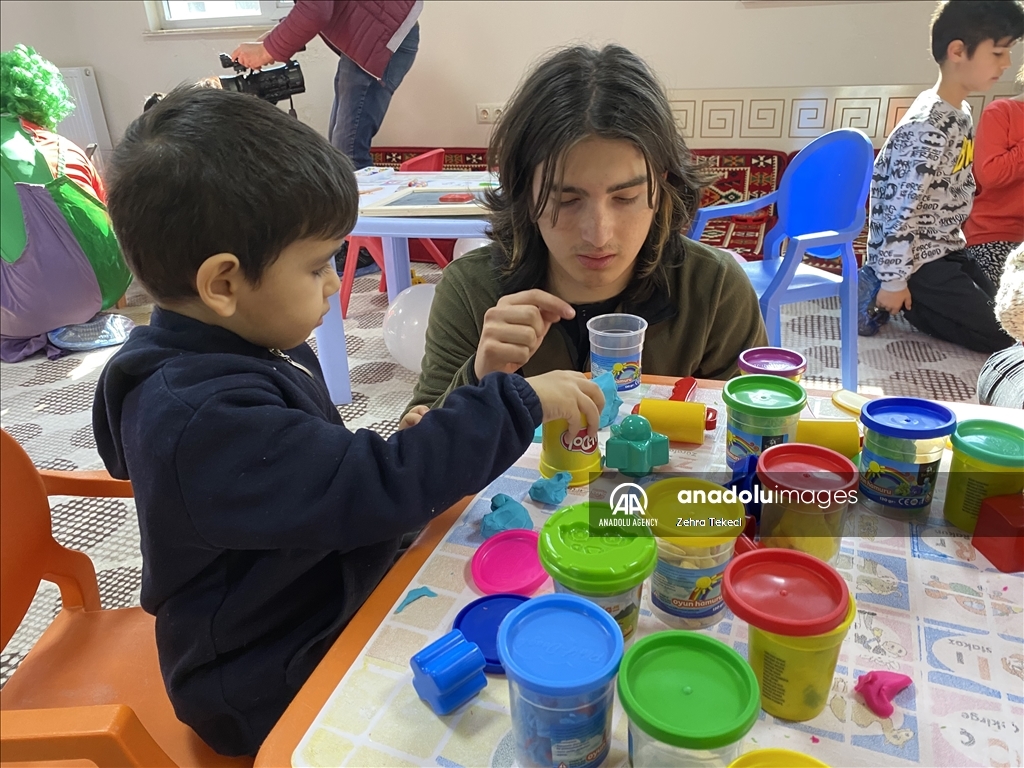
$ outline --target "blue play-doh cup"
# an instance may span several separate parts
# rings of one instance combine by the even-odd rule
[[[531,599],[507,615],[498,631],[498,654],[509,682],[511,712],[517,765],[523,768],[548,768],[562,764],[578,768],[595,768],[606,759],[610,747],[615,678],[623,653],[623,636],[618,624],[605,610],[586,599],[570,594],[551,594]]]
[[[948,437],[956,428],[956,417],[950,409],[938,403],[918,398],[888,397],[870,401],[863,406],[860,419],[865,428],[864,443],[860,460],[859,501],[869,510],[878,514],[905,519],[922,519],[927,517],[931,505],[943,451]]]

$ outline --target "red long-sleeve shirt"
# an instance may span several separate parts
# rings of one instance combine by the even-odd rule
[[[973,170],[979,190],[976,194],[972,211],[963,228],[969,246],[999,241],[1024,242],[1024,101],[1006,98],[997,100],[984,109],[976,133]]]
[[[336,52],[347,56],[365,71],[378,78],[382,77],[391,56],[417,19],[422,3],[415,0],[296,0],[293,9],[263,41],[265,49],[277,61],[286,61],[314,37],[318,35]]]

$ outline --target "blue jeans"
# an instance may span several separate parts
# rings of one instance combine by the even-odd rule
[[[417,22],[391,57],[380,82],[345,56],[340,56],[335,81],[335,95],[329,123],[328,136],[332,144],[351,158],[356,169],[371,166],[370,145],[382,123],[394,92],[401,83],[413,64],[418,50],[420,32]]]

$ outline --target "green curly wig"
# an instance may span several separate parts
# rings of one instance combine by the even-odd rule
[[[0,53],[0,112],[16,115],[51,130],[74,110],[74,101],[57,67],[30,48],[18,43],[13,50]]]

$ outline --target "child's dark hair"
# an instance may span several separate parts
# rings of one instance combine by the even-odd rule
[[[1014,42],[1024,37],[1024,6],[1017,0],[941,0],[933,13],[931,24],[931,49],[934,60],[941,65],[946,59],[949,44],[957,39],[963,41],[968,57],[972,57],[979,44],[987,40],[996,42],[1007,41]]]
[[[170,93],[133,122],[114,151],[107,176],[107,203],[114,229],[131,270],[158,302],[196,297],[195,276],[202,263],[212,255],[225,252],[236,255],[246,278],[255,285],[287,245],[304,238],[341,238],[353,229],[358,213],[358,192],[351,161],[312,129],[267,102],[245,94],[185,86]]]

